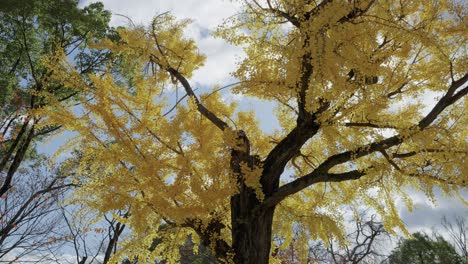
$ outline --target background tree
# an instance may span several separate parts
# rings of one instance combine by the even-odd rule
[[[60,226],[56,227],[53,233],[49,233],[45,244],[47,250],[41,258],[36,257],[42,252],[35,251],[33,259],[38,262],[46,260],[49,262],[64,263],[76,263],[80,264],[91,263],[97,263],[106,264],[119,247],[119,242],[127,236],[123,233],[127,227],[118,220],[125,219],[130,213],[130,209],[113,211],[106,214],[102,214],[85,205],[73,198],[73,193],[83,184],[82,181],[86,171],[81,171],[80,177],[73,177],[77,172],[77,165],[82,156],[81,153],[76,151],[70,154],[71,157],[60,163],[60,169],[67,180],[73,178],[73,188],[61,195],[56,204],[59,212],[58,223]],[[64,256],[72,254],[73,260],[68,259]]]
[[[351,264],[366,263],[370,264],[373,263],[381,263],[386,258],[383,245],[391,243],[390,236],[385,230],[382,223],[375,221],[375,215],[372,215],[368,221],[363,221],[360,219],[356,219],[355,224],[355,231],[347,235],[347,243],[340,245],[330,239],[327,249],[328,252],[331,257],[331,263],[339,264],[342,263],[353,263]]]
[[[36,152],[36,143],[61,127],[43,125],[41,118],[33,112],[55,100],[61,101],[68,100],[76,93],[65,87],[63,83],[49,81],[52,72],[45,67],[44,59],[51,57],[59,50],[73,60],[77,68],[82,74],[99,71],[103,61],[109,60],[109,52],[89,50],[89,44],[107,35],[110,13],[104,10],[102,4],[96,3],[78,9],[78,1],[72,0],[59,1],[17,0],[5,0],[0,3],[0,195],[2,202],[0,209],[0,251],[4,254],[16,248],[23,249],[27,252],[46,242],[38,240],[43,236],[53,227],[55,216],[47,215],[57,209],[52,203],[63,190],[57,190],[71,185],[62,178],[64,174],[58,175],[54,173],[46,176],[44,168],[45,158]],[[39,95],[44,92],[52,96],[47,99]],[[50,216],[50,222],[44,223]],[[31,170],[30,166],[38,166]],[[24,171],[20,172],[23,166]]]
[[[311,241],[306,237],[302,239],[301,234],[302,230],[297,230],[294,238],[287,249],[282,249],[277,248],[274,252],[275,257],[281,260],[281,264],[318,263],[333,263],[337,264],[348,263],[373,263],[381,263],[388,257],[385,248],[391,245],[391,235],[384,230],[382,223],[375,220],[375,215],[369,216],[363,213],[347,223],[355,226],[351,228],[346,228],[347,236],[340,244],[337,239],[330,238],[326,244],[321,241]],[[301,244],[306,243],[310,245],[307,251],[301,252]]]
[[[61,243],[66,244],[59,247],[62,252],[54,252],[54,256],[58,263],[62,263],[65,261],[60,256],[64,254],[66,250],[71,248],[74,254],[76,260],[71,263],[83,264],[88,263],[97,263],[106,264],[117,249],[119,240],[124,237],[123,232],[126,227],[109,214],[101,217],[97,216],[86,207],[75,205],[65,207],[61,207],[61,212],[62,218],[65,222],[65,227],[58,231],[56,235],[50,238],[50,244]],[[126,217],[127,212],[113,212],[118,217]]]
[[[34,139],[56,130],[58,127],[40,126],[40,119],[32,111],[49,103],[50,99],[46,99],[38,95],[42,92],[50,93],[59,101],[65,100],[73,96],[74,92],[67,88],[61,83],[52,83],[48,81],[52,72],[43,64],[43,59],[54,55],[57,50],[63,50],[68,55],[75,57],[75,62],[81,73],[87,73],[96,71],[104,59],[109,55],[105,52],[99,51],[90,52],[86,46],[97,38],[103,37],[107,30],[107,24],[110,18],[110,13],[104,10],[102,4],[96,3],[82,9],[77,8],[77,1],[70,0],[64,1],[14,1],[6,0],[0,5],[1,33],[0,57],[2,62],[0,76],[0,88],[2,92],[0,96],[2,133],[0,138],[2,143],[0,169],[2,176],[2,184],[0,188],[0,195],[5,195],[11,185],[13,176],[20,165]]]
[[[450,221],[445,215],[442,220],[442,225],[444,229],[449,235],[450,240],[451,240],[461,256],[468,260],[468,227],[465,218],[461,215],[453,217],[453,221]]]
[[[393,264],[406,263],[413,263],[417,264],[428,263],[437,263],[458,264],[464,263],[461,256],[457,255],[455,248],[442,237],[437,235],[433,240],[428,235],[421,233],[415,233],[411,239],[403,239],[395,249],[394,249],[389,257],[389,263]]]
[[[43,159],[38,159],[21,168],[18,172],[18,177],[15,177],[13,182],[14,187],[9,190],[7,195],[2,196],[0,203],[0,259],[20,260],[29,254],[33,254],[39,256],[48,253],[49,249],[55,249],[48,246],[49,238],[53,234],[60,231],[61,225],[61,218],[59,212],[59,208],[57,204],[64,192],[68,190],[71,185],[63,176],[58,168],[50,169]]]
[[[129,254],[149,263],[163,254],[169,263],[176,263],[180,257],[178,246],[190,235],[195,242],[210,248],[218,259],[227,262],[264,264],[274,260],[271,256],[272,235],[291,241],[293,226],[300,226],[311,239],[343,238],[343,206],[358,203],[374,209],[381,217],[386,230],[405,229],[398,216],[394,196],[399,195],[409,208],[412,203],[406,192],[410,186],[431,196],[434,186],[453,196],[460,186],[466,186],[466,116],[463,112],[468,91],[465,9],[454,0],[401,2],[378,0],[268,1],[246,1],[240,15],[227,20],[218,31],[217,35],[245,48],[246,57],[233,74],[240,81],[232,92],[274,102],[281,129],[273,133],[266,133],[259,128],[253,112],[237,111],[234,103],[222,100],[216,87],[206,93],[196,94],[189,80],[193,71],[202,66],[204,60],[193,40],[184,37],[183,30],[188,21],[178,21],[167,13],[157,16],[149,27],[122,28],[118,32],[120,38],[103,40],[96,47],[119,55],[118,63],[109,64],[103,75],[91,74],[85,77],[59,53],[48,62],[52,81],[62,83],[80,93],[82,111],[74,111],[68,104],[57,104],[39,111],[49,126],[63,125],[79,134],[74,146],[83,152],[80,168],[91,171],[81,190],[81,199],[102,212],[131,207],[131,215],[122,222],[132,228],[131,242],[123,245],[120,257]],[[171,104],[164,92],[170,84],[183,86],[187,100]],[[426,110],[420,98],[429,92],[439,93],[438,99]],[[148,248],[156,237],[164,241],[149,253]],[[170,226],[163,232],[157,228],[162,224]]]

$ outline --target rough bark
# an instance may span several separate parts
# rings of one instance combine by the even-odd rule
[[[268,263],[270,252],[271,242],[272,224],[275,207],[272,207],[258,215],[253,214],[262,201],[257,196],[254,189],[246,185],[244,174],[241,169],[241,163],[247,164],[252,169],[260,164],[259,158],[250,154],[250,143],[245,133],[241,130],[237,133],[239,145],[231,151],[231,168],[233,175],[237,180],[239,192],[231,198],[232,251],[234,252],[234,263],[240,264],[241,263],[264,264]]]
[[[270,208],[261,215],[257,217],[250,217],[246,219],[239,213],[243,211],[239,203],[236,201],[231,204],[231,214],[233,218],[232,223],[232,248],[235,253],[234,258],[234,263],[239,264],[267,264],[269,261],[270,250],[271,244],[272,224],[275,207]],[[257,203],[250,199],[250,203],[243,205],[254,209]],[[233,200],[240,200],[239,197],[233,197]]]

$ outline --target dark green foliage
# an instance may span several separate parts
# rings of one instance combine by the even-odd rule
[[[466,263],[456,252],[454,247],[450,244],[441,236],[436,236],[432,240],[428,235],[420,233],[415,233],[411,239],[407,239],[400,241],[399,245],[393,250],[389,258],[389,263],[394,264],[447,264],[457,264]]]
[[[106,52],[89,50],[89,44],[95,42],[109,33],[110,12],[103,9],[102,3],[95,3],[80,9],[77,0],[1,0],[0,5],[0,143],[0,156],[2,160],[0,168],[0,172],[6,169],[5,165],[9,163],[22,146],[27,145],[26,149],[31,149],[29,144],[58,128],[55,127],[37,128],[38,120],[34,120],[27,116],[27,110],[38,108],[47,103],[43,98],[34,95],[33,91],[42,91],[46,90],[56,95],[59,100],[66,100],[72,98],[74,94],[72,90],[62,84],[49,82],[48,78],[51,73],[44,65],[44,59],[52,57],[58,49],[62,49],[82,73],[98,71],[111,56]],[[30,139],[26,139],[28,134],[32,134]]]
[[[82,72],[90,72],[98,69],[100,63],[105,58],[105,54],[98,54],[86,48],[89,43],[105,36],[108,31],[108,23],[110,19],[110,12],[103,9],[102,3],[94,3],[82,9],[78,8],[78,1],[72,0],[3,0],[0,4],[0,105],[5,112],[5,107],[14,107],[10,111],[25,105],[29,100],[27,90],[32,89],[41,89],[48,73],[41,63],[42,57],[51,57],[58,47],[64,49],[70,58],[75,58],[74,62]],[[47,87],[54,90],[59,94],[64,93],[63,87]]]

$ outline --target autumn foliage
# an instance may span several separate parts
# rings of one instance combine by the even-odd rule
[[[386,230],[405,229],[396,209],[395,197],[401,198],[409,209],[413,204],[407,193],[408,187],[425,192],[430,198],[436,186],[449,195],[456,195],[467,179],[467,117],[464,113],[467,103],[467,41],[466,10],[454,1],[395,1],[373,0],[333,1],[267,1],[245,1],[243,11],[219,26],[216,35],[244,48],[246,55],[233,74],[240,83],[231,89],[233,93],[274,102],[280,127],[275,132],[264,132],[259,126],[255,111],[240,111],[234,101],[223,100],[218,86],[198,95],[190,82],[191,73],[203,66],[204,57],[194,41],[184,36],[184,28],[189,22],[164,14],[156,16],[149,27],[132,26],[118,29],[116,37],[95,43],[94,49],[110,51],[115,58],[102,73],[83,75],[61,54],[51,59],[47,64],[53,73],[51,79],[79,92],[79,107],[60,102],[44,90],[37,93],[51,104],[34,112],[48,120],[43,125],[62,125],[78,134],[67,146],[80,151],[75,180],[83,185],[77,196],[89,205],[103,212],[130,209],[129,216],[118,220],[132,228],[131,236],[113,260],[126,256],[137,257],[141,263],[163,257],[172,264],[179,258],[178,245],[182,245],[190,234],[195,243],[209,247],[220,261],[240,263],[275,263],[269,248],[288,248],[292,238],[293,229],[300,226],[304,232],[302,250],[307,250],[307,239],[343,238],[343,205],[363,205],[376,211],[382,219]],[[186,95],[175,102],[166,91],[182,86]],[[164,242],[148,251],[156,238]],[[427,107],[427,99],[436,94],[435,102]],[[283,244],[273,243],[272,236],[282,238]],[[169,227],[162,230],[157,227],[163,224]]]

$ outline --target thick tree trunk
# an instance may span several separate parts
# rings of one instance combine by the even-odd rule
[[[257,217],[245,221],[245,219],[234,219],[232,230],[232,248],[235,254],[234,257],[234,263],[239,264],[268,264],[270,253],[272,229],[272,223],[274,212],[274,208]]]
[[[258,157],[250,154],[250,143],[244,132],[241,129],[237,134],[238,145],[231,151],[231,169],[238,184],[239,192],[235,195],[231,197],[231,226],[232,242],[231,251],[234,255],[234,263],[239,264],[268,264],[271,244],[272,228],[273,217],[275,208],[273,207],[259,213],[256,211],[261,203],[256,194],[255,190],[245,184],[245,175],[241,168],[241,164],[247,164],[251,170],[260,165],[261,162]],[[266,188],[263,188],[264,193]]]

